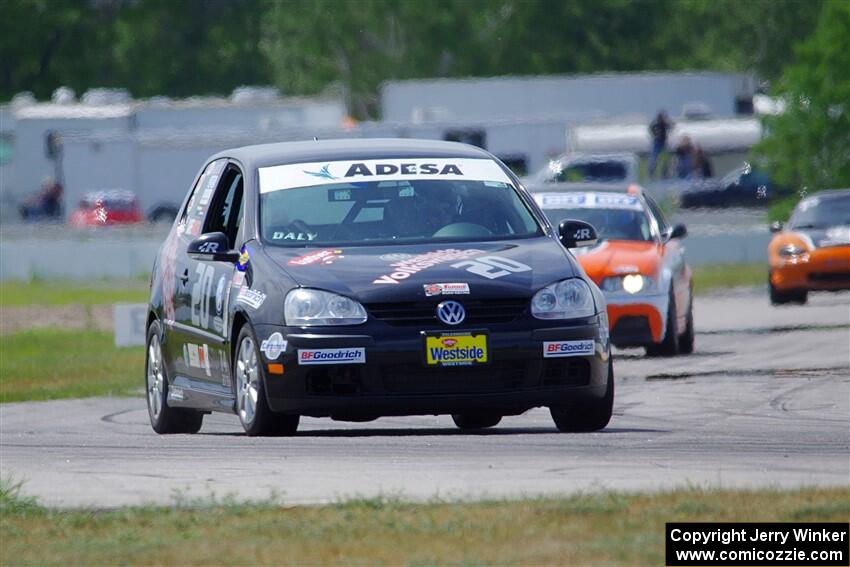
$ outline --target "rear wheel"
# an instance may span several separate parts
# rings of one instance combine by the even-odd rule
[[[607,388],[604,398],[580,405],[562,408],[550,407],[550,412],[554,422],[560,432],[587,432],[599,430],[605,428],[611,419],[613,409],[614,389],[613,357],[609,357]]]
[[[771,274],[768,279],[770,300],[773,305],[781,305],[791,303],[805,304],[807,301],[807,291],[805,290],[779,291],[773,284]]]
[[[233,364],[236,406],[236,412],[245,431],[250,436],[281,436],[295,434],[299,423],[299,416],[275,413],[268,406],[265,391],[265,374],[257,346],[257,341],[249,324],[245,324],[241,329],[238,338],[235,364]]]
[[[677,330],[677,318],[675,298],[671,287],[668,305],[665,334],[661,342],[647,347],[645,352],[650,356],[674,356],[678,354],[679,350],[679,344]]]
[[[145,368],[147,400],[150,421],[154,431],[160,434],[191,433],[197,433],[202,426],[203,414],[197,410],[170,407],[167,403],[169,385],[160,337],[160,322],[154,321],[148,329],[147,338],[147,348]]]
[[[453,414],[452,418],[456,426],[462,430],[472,430],[488,428],[496,426],[501,420],[502,416],[498,414],[482,413],[466,413],[462,414]]]

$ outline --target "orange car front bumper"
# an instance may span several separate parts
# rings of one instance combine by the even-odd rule
[[[800,290],[835,290],[850,289],[850,246],[836,246],[832,247],[815,249],[799,256],[790,258],[773,258],[771,262],[771,283],[779,291]]]
[[[666,311],[661,306],[648,303],[630,303],[624,304],[608,303],[607,310],[612,341],[617,347],[636,346],[644,346],[661,342],[665,332],[664,328]]]

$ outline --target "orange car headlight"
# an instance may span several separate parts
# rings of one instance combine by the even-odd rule
[[[778,254],[783,257],[790,258],[796,257],[805,254],[807,250],[798,246],[790,244],[783,247],[778,250]]]
[[[640,293],[648,293],[656,290],[655,280],[653,278],[639,274],[629,274],[624,276],[614,276],[605,278],[602,282],[601,289],[604,291],[614,293],[625,292],[632,295]]]

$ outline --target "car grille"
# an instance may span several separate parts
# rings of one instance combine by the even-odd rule
[[[490,364],[481,366],[429,368],[413,364],[403,364],[387,366],[381,369],[384,388],[388,394],[450,394],[496,392],[519,388],[524,385],[528,361],[495,361]]]
[[[841,282],[850,281],[850,271],[843,272],[827,272],[829,273],[814,272],[809,274],[809,280],[817,282]]]
[[[436,305],[444,299],[437,301],[403,302],[366,304],[366,309],[373,318],[394,326],[418,326],[441,325],[436,315]],[[508,299],[468,300],[455,298],[454,300],[462,304],[467,313],[463,326],[470,326],[499,323],[508,323],[514,320],[526,310],[529,300],[524,298]]]

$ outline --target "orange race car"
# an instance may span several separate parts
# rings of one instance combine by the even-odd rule
[[[850,189],[822,191],[799,202],[785,228],[779,223],[774,223],[770,230],[775,233],[768,247],[769,265],[769,289],[771,302],[775,305],[792,302],[805,304],[809,291],[826,290],[833,291],[850,289]]]
[[[564,184],[530,189],[536,201],[555,226],[567,217],[591,223],[598,231],[599,243],[591,248],[572,250],[589,277],[600,287],[606,298],[611,340],[617,347],[645,347],[648,354],[670,356],[694,351],[694,337],[692,289],[692,273],[684,258],[684,249],[678,240],[686,235],[685,225],[669,226],[656,203],[636,185]]]

